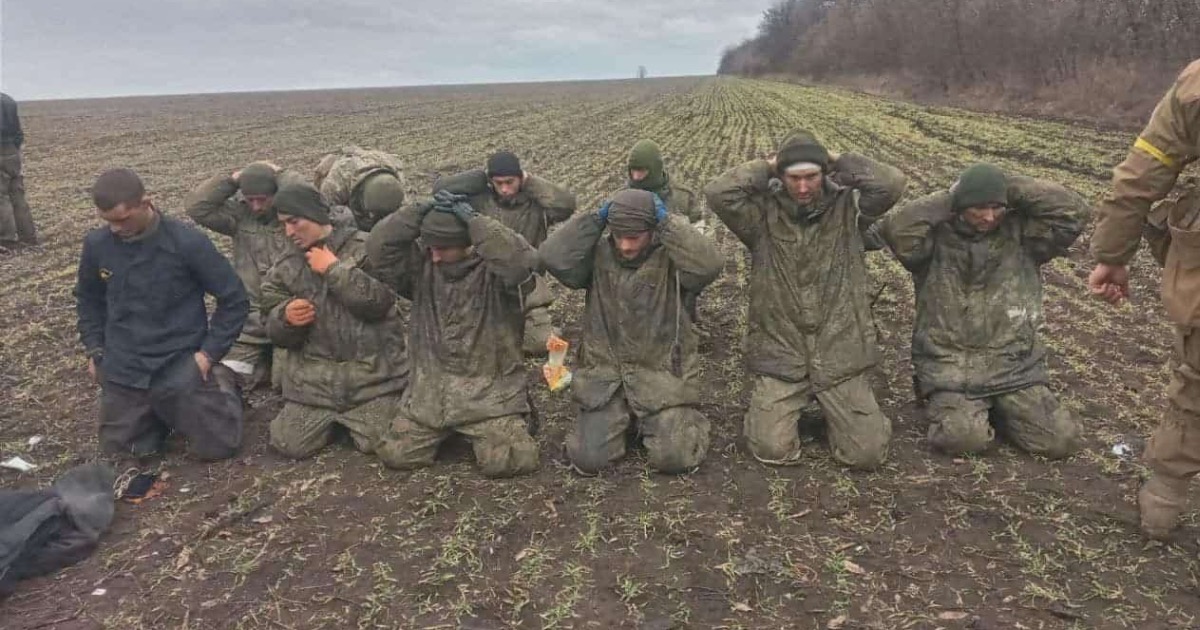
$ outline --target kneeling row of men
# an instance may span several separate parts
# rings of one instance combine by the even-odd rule
[[[234,238],[234,267],[198,229],[157,212],[137,175],[123,168],[101,174],[91,192],[108,229],[93,230],[84,241],[76,291],[80,331],[93,375],[101,384],[100,441],[109,450],[145,455],[157,451],[169,431],[181,432],[197,457],[230,457],[241,443],[241,385],[251,381],[273,352],[286,405],[269,427],[272,446],[289,457],[307,457],[327,445],[341,426],[359,449],[398,469],[431,465],[440,443],[457,432],[469,438],[483,474],[500,477],[530,472],[538,466],[535,413],[527,389],[522,349],[550,334],[545,272],[587,295],[572,392],[579,416],[564,449],[576,470],[593,475],[624,456],[629,435],[641,438],[653,469],[678,474],[700,466],[709,446],[710,422],[700,410],[695,296],[719,276],[725,261],[714,241],[690,223],[677,201],[693,195],[672,190],[655,146],[638,143],[627,186],[593,212],[574,213],[574,195],[526,173],[511,153],[493,155],[486,170],[452,176],[436,183],[433,197],[406,204],[398,167],[363,165],[357,149],[322,164],[317,188],[262,162],[207,182],[188,199],[189,213],[197,222]],[[1022,449],[1051,457],[1067,456],[1078,445],[1079,425],[1048,390],[1044,350],[1036,334],[1042,311],[1040,266],[1066,252],[1082,230],[1088,204],[1062,186],[977,164],[964,172],[953,187],[890,210],[906,188],[902,172],[858,154],[833,155],[809,133],[789,135],[772,159],[751,161],[722,174],[705,188],[709,208],[750,251],[747,364],[755,385],[742,427],[751,454],[768,464],[792,464],[800,458],[799,413],[815,399],[823,411],[833,457],[850,467],[873,468],[885,459],[892,426],[876,402],[866,374],[878,362],[865,250],[888,248],[913,275],[917,309],[912,352],[917,392],[929,412],[931,444],[954,454],[984,450],[999,431]],[[209,321],[204,294],[217,298]],[[407,322],[397,297],[408,300]]]

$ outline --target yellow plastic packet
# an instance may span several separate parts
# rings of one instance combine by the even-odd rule
[[[543,366],[543,375],[551,392],[557,392],[568,386],[571,382],[573,377],[572,373],[565,365],[565,358],[570,344],[556,335],[550,335],[546,345],[548,352],[548,360]]]

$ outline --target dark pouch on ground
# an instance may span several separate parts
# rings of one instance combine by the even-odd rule
[[[157,473],[141,473],[134,477],[130,482],[127,488],[121,498],[125,499],[136,498],[143,498],[151,488],[157,478]]]

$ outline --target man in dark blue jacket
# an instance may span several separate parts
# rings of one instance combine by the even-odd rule
[[[249,312],[249,302],[242,284],[229,262],[198,229],[161,214],[153,205],[136,173],[127,169],[112,169],[99,176],[92,190],[94,203],[108,226],[90,231],[84,239],[76,289],[79,332],[87,353],[89,374],[102,386],[99,437],[103,450],[145,456],[158,451],[170,430],[187,437],[190,452],[201,459],[214,460],[232,457],[242,440],[243,409],[234,374],[219,362],[236,340]],[[205,293],[216,297],[216,308],[209,320],[205,304]]]

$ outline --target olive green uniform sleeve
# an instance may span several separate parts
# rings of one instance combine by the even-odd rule
[[[831,165],[830,176],[837,184],[860,191],[859,208],[861,214],[867,221],[871,221],[883,215],[897,203],[906,189],[907,179],[903,172],[892,166],[856,153],[844,153]]]
[[[933,252],[932,230],[938,225],[953,218],[951,196],[949,192],[943,191],[920,198],[905,204],[871,226],[867,233],[868,247],[885,245],[905,268],[911,271],[917,270],[928,262]]]
[[[285,310],[288,303],[297,298],[287,284],[285,276],[291,273],[295,263],[293,259],[283,261],[269,271],[261,287],[262,298],[259,306],[266,321],[267,334],[273,344],[283,348],[295,349],[303,346],[307,339],[311,326],[298,327],[292,326],[286,322]]]
[[[483,215],[477,215],[467,223],[469,235],[476,253],[482,258],[490,273],[496,276],[506,286],[515,289],[526,283],[531,291],[534,285],[533,275],[539,264],[537,253],[524,238],[497,220]]]
[[[766,160],[755,160],[727,171],[705,187],[705,194],[709,207],[738,238],[749,247],[753,247],[763,223],[762,197],[769,193],[769,182],[771,178],[771,168]]]
[[[671,214],[657,227],[657,234],[659,241],[666,250],[668,256],[678,272],[680,285],[684,290],[694,293],[698,292],[713,282],[720,274],[724,266],[724,259],[715,243],[690,224],[686,216]]]
[[[1174,186],[1182,168],[1195,159],[1200,148],[1200,59],[1189,65],[1157,105],[1148,124],[1139,136],[1124,162],[1114,169],[1111,190],[1096,209],[1098,219],[1091,243],[1092,254],[1100,263],[1124,265],[1135,255],[1143,232],[1143,225],[1153,204],[1165,198]]]
[[[414,261],[420,253],[417,242],[420,232],[420,223],[432,201],[425,200],[407,206],[389,215],[376,224],[368,236],[367,247],[368,271],[372,275],[394,289],[401,296],[411,299],[413,283]]]
[[[577,198],[575,194],[560,186],[540,177],[531,175],[525,180],[524,188],[535,204],[541,208],[548,224],[555,224],[567,220],[575,211],[577,207]]]
[[[544,269],[570,289],[585,289],[591,285],[593,270],[595,248],[604,230],[604,225],[595,212],[575,215],[547,238],[539,249],[539,258]]]
[[[1023,222],[1022,243],[1038,264],[1043,264],[1056,257],[1066,255],[1068,249],[1077,239],[1082,231],[1088,212],[1088,204],[1082,197],[1057,183],[1025,176],[1010,176],[1008,196],[1010,209]]]
[[[240,188],[230,175],[218,175],[207,180],[186,196],[185,205],[187,215],[198,224],[215,232],[228,236],[232,236],[237,232],[238,218],[243,211],[240,205],[233,198]]]
[[[365,270],[359,267],[359,261],[340,259],[326,271],[325,279],[332,294],[356,317],[367,322],[375,322],[384,320],[395,306],[396,294],[384,283],[368,274]]]

